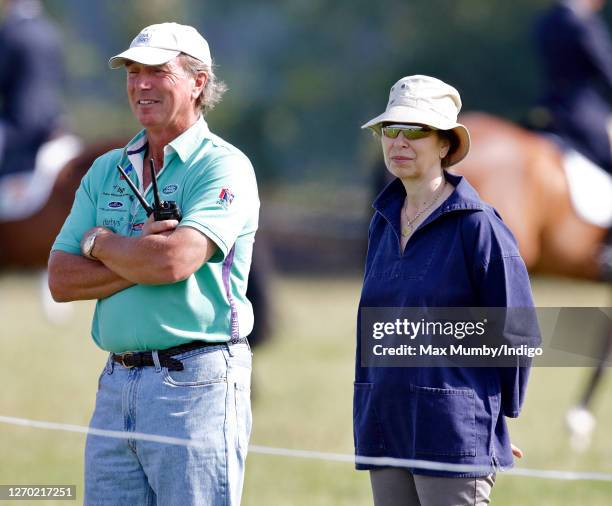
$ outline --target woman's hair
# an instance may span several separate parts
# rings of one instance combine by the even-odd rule
[[[437,133],[440,139],[446,140],[450,143],[450,147],[446,156],[441,160],[441,164],[442,168],[446,168],[450,166],[450,155],[455,152],[458,148],[460,143],[457,136],[453,130],[437,130]]]
[[[203,91],[197,99],[196,103],[197,107],[201,109],[203,115],[214,108],[216,104],[220,102],[224,93],[228,90],[224,82],[218,79],[214,73],[213,69],[214,65],[209,65],[204,63],[197,59],[185,54],[181,54],[180,59],[185,70],[194,76],[201,72],[206,72],[208,79]]]

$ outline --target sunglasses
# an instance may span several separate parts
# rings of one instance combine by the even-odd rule
[[[382,133],[385,137],[393,139],[397,138],[400,133],[400,131],[407,140],[414,140],[424,138],[430,135],[435,129],[427,126],[411,125],[392,125],[388,126],[385,126],[381,128]]]

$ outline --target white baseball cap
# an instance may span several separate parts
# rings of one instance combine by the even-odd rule
[[[457,122],[457,118],[462,105],[458,91],[453,87],[436,78],[423,75],[415,75],[402,78],[391,87],[389,99],[385,112],[377,116],[362,126],[362,128],[370,128],[380,135],[382,123],[410,123],[423,124],[441,130],[452,130],[457,137],[458,145],[448,156],[449,165],[454,165],[463,159],[469,152],[470,142],[469,132],[465,126]]]
[[[212,65],[212,60],[208,43],[194,27],[171,22],[147,26],[133,40],[127,50],[109,59],[110,68],[115,69],[124,66],[127,61],[132,61],[147,65],[161,65],[168,62],[180,54],[184,53],[195,58],[208,65]]]

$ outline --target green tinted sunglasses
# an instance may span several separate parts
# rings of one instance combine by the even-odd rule
[[[393,139],[397,138],[400,133],[400,131],[407,140],[414,140],[424,138],[430,135],[435,130],[428,126],[412,125],[400,124],[402,125],[395,125],[385,126],[381,128],[382,134],[386,137]]]

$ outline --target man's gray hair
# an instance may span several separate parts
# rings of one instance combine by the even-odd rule
[[[201,109],[203,115],[214,108],[216,104],[220,102],[224,93],[227,91],[227,87],[223,81],[217,79],[213,69],[214,65],[208,65],[195,58],[183,53],[180,57],[184,69],[194,76],[201,72],[206,72],[208,79],[203,91],[198,98],[196,102],[197,107]]]

